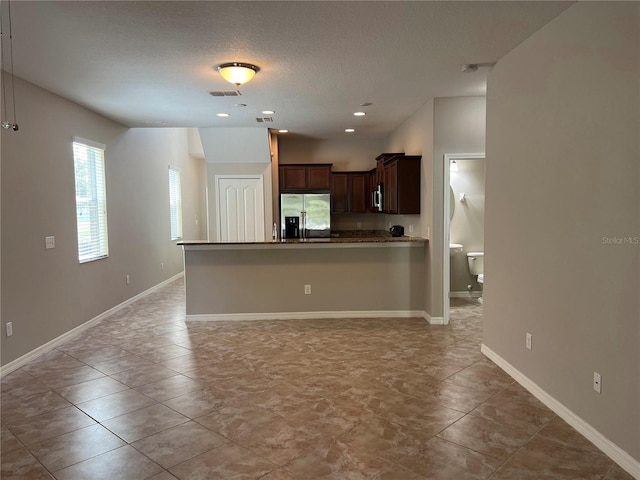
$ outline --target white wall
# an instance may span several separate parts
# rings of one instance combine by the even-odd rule
[[[635,460],[636,474],[640,476],[640,247],[637,240],[640,236],[640,3],[582,2],[575,4],[502,59],[491,72],[488,83],[485,266],[486,277],[483,343]],[[592,388],[593,371],[602,374],[602,394],[595,393]],[[525,350],[526,332],[533,334],[533,351]]]
[[[16,79],[16,96],[20,103],[20,132],[2,130],[2,323],[13,322],[14,335],[9,338],[2,334],[2,365],[12,361],[145,290],[181,272],[183,268],[181,249],[170,240],[169,211],[168,165],[175,165],[183,169],[184,237],[200,239],[203,201],[199,197],[204,188],[203,161],[188,156],[186,129],[128,129],[99,115],[29,83]],[[106,259],[84,264],[78,264],[72,143],[74,135],[106,144],[105,158],[110,256]],[[44,250],[44,236],[55,235],[56,249]],[[128,273],[131,281],[128,286],[124,281]],[[166,265],[163,272],[160,267],[162,261]]]

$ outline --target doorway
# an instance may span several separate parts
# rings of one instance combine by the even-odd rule
[[[244,176],[216,175],[215,180],[217,195],[217,242],[260,242],[265,240],[263,176]]]
[[[443,272],[442,281],[443,303],[443,324],[449,324],[450,318],[451,274],[451,222],[455,207],[461,203],[465,202],[464,198],[459,196],[465,192],[458,192],[457,198],[451,187],[451,164],[454,162],[470,160],[485,160],[485,153],[460,153],[458,154],[445,154],[443,157],[443,182],[441,190],[443,194],[443,220],[442,258]],[[456,252],[460,255],[467,251],[462,243],[462,252]]]

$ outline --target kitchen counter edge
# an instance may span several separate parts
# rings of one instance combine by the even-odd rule
[[[183,246],[185,250],[206,250],[251,249],[294,248],[361,248],[384,247],[415,247],[424,246],[429,240],[421,237],[404,237],[377,237],[355,238],[325,238],[294,240],[279,240],[260,242],[218,242],[196,241],[179,241],[176,245]]]

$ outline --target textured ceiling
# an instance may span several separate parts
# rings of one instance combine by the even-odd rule
[[[325,138],[345,135],[344,128],[355,127],[359,136],[380,137],[387,134],[433,97],[485,95],[487,72],[461,73],[461,64],[497,61],[572,3],[566,2],[485,2],[373,1],[338,2],[148,1],[12,1],[14,74],[128,126],[244,127],[259,126],[255,119],[266,109],[276,110],[272,128],[287,128],[294,134]],[[252,81],[240,88],[242,97],[212,97],[208,91],[235,89],[218,75],[213,66],[230,61],[253,62],[262,69]],[[368,112],[366,117],[356,118],[351,114],[359,109]],[[216,118],[218,112],[231,113],[230,118]],[[358,107],[363,102],[373,102],[370,107]],[[237,103],[246,103],[246,108],[233,107]]]

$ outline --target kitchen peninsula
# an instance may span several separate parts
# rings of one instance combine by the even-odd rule
[[[183,247],[185,266],[186,308],[187,320],[247,320],[252,319],[426,317],[424,304],[426,269],[425,263],[427,239],[416,237],[366,236],[344,236],[332,235],[332,238],[240,243],[185,241],[178,243]]]

